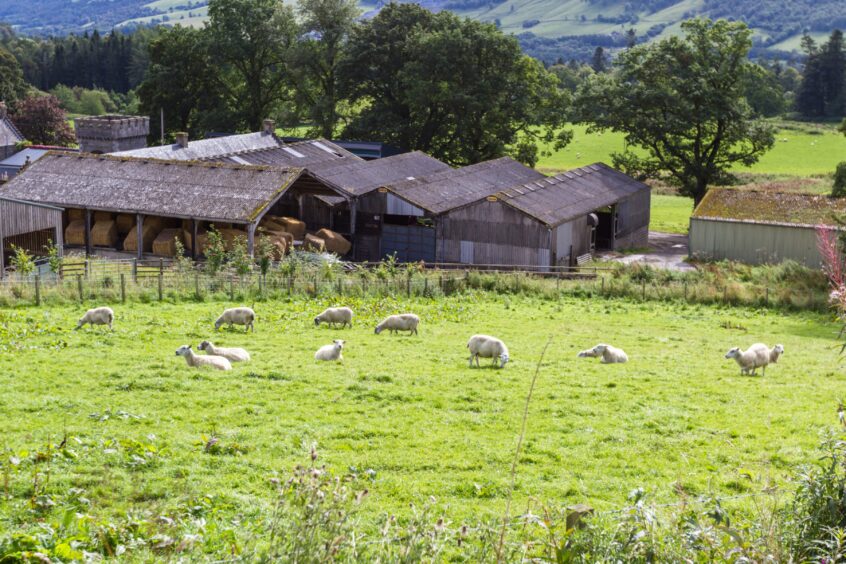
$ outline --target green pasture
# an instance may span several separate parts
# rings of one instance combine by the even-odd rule
[[[687,233],[689,228],[689,220],[693,210],[693,201],[691,198],[669,195],[651,194],[651,203],[650,230],[655,231],[673,233]]]

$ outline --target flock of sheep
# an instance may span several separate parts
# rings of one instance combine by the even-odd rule
[[[190,367],[210,367],[220,370],[232,370],[231,362],[245,362],[250,360],[250,354],[243,348],[221,348],[208,341],[204,341],[197,347],[206,355],[197,355],[190,345],[183,345],[176,350],[176,355],[184,357]],[[731,348],[724,357],[735,360],[740,367],[741,375],[754,374],[760,367],[764,376],[768,365],[776,362],[784,352],[784,345],[778,344],[771,348],[762,343],[755,343],[745,351],[737,347]],[[479,366],[479,358],[490,358],[502,368],[510,359],[508,348],[502,340],[486,335],[471,336],[466,346],[470,350],[469,366],[473,366],[473,360]],[[214,323],[216,332],[222,325],[243,325],[246,331],[255,331],[256,314],[250,307],[239,307],[225,310]],[[407,313],[388,316],[374,328],[377,335],[386,330],[392,333],[403,331],[416,335],[420,319],[416,314]],[[605,344],[599,344],[592,348],[579,352],[577,356],[585,358],[601,358],[602,364],[624,363],[628,361],[628,355],[621,349]],[[314,318],[315,326],[325,323],[333,327],[352,327],[353,311],[348,307],[336,307],[327,309]],[[107,306],[89,310],[79,319],[76,330],[86,325],[107,325],[112,329],[115,316],[113,310]],[[315,361],[343,361],[342,351],[346,341],[337,338],[330,344],[320,347],[315,354]]]

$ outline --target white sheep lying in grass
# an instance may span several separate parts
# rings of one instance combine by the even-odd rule
[[[343,361],[342,351],[345,341],[343,340],[334,340],[332,344],[321,347],[315,354],[315,360],[324,361]]]
[[[762,343],[755,343],[749,347],[746,351],[742,351],[738,346],[731,349],[726,353],[725,358],[733,358],[741,368],[741,375],[750,374],[754,376],[758,367],[762,368],[763,375],[765,375],[766,366],[771,363],[776,363],[784,351],[783,345],[778,344],[771,349]]]
[[[623,350],[606,344],[599,344],[592,348],[579,352],[577,356],[584,358],[593,358],[600,357],[602,358],[601,363],[624,363],[628,361],[628,356]]]
[[[314,320],[315,325],[318,326],[322,323],[326,323],[334,326],[339,323],[342,324],[342,328],[348,325],[352,328],[353,311],[348,307],[337,307],[333,308],[328,308],[316,317]]]
[[[217,347],[212,343],[208,341],[202,341],[198,347],[199,350],[205,351],[207,355],[219,356],[227,359],[232,362],[243,362],[250,361],[250,355],[244,348],[231,348]]]
[[[230,329],[233,325],[245,325],[245,333],[251,329],[254,333],[254,322],[256,317],[253,309],[246,307],[238,307],[226,309],[215,322],[215,330],[217,331],[223,325],[227,323]]]
[[[190,345],[184,345],[176,350],[176,355],[184,357],[189,366],[198,368],[205,367],[211,367],[220,370],[228,371],[232,369],[230,361],[223,357],[219,356],[203,356],[195,354]]]
[[[378,324],[375,329],[375,334],[379,334],[386,329],[393,333],[399,331],[409,331],[409,334],[418,334],[417,327],[420,320],[418,316],[414,314],[407,313],[405,314],[391,315]]]
[[[472,367],[474,358],[478,368],[479,364],[479,357],[488,358],[492,358],[494,366],[498,359],[500,363],[499,368],[503,368],[509,359],[509,352],[504,342],[497,338],[485,335],[473,335],[468,341],[467,346],[471,354],[469,361],[469,366]]]
[[[98,307],[87,311],[79,320],[76,328],[77,330],[87,324],[94,325],[108,325],[111,331],[114,318],[114,313],[112,309],[108,307]]]

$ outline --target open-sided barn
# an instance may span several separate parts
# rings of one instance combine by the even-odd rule
[[[22,248],[31,254],[42,254],[46,245],[51,243],[55,244],[61,254],[63,247],[62,218],[63,209],[57,207],[13,199],[0,195],[0,278],[3,277],[14,247]]]

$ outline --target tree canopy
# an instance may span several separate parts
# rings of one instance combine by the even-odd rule
[[[26,94],[27,86],[24,80],[21,68],[14,56],[0,45],[0,101],[6,102],[8,106],[13,108],[16,102]]]
[[[36,144],[60,146],[71,146],[76,143],[76,138],[68,123],[66,114],[60,107],[58,99],[53,96],[29,96],[19,102],[12,116],[12,121],[28,141]]]
[[[752,165],[774,144],[773,128],[757,119],[745,97],[745,88],[757,71],[748,58],[752,33],[742,22],[688,20],[682,25],[683,37],[672,37],[646,45],[638,45],[619,54],[614,73],[593,75],[579,90],[576,105],[578,120],[589,125],[588,131],[613,130],[625,134],[627,149],[613,156],[615,166],[641,177],[669,174],[668,179],[698,204],[711,184],[725,180],[734,164]]]

